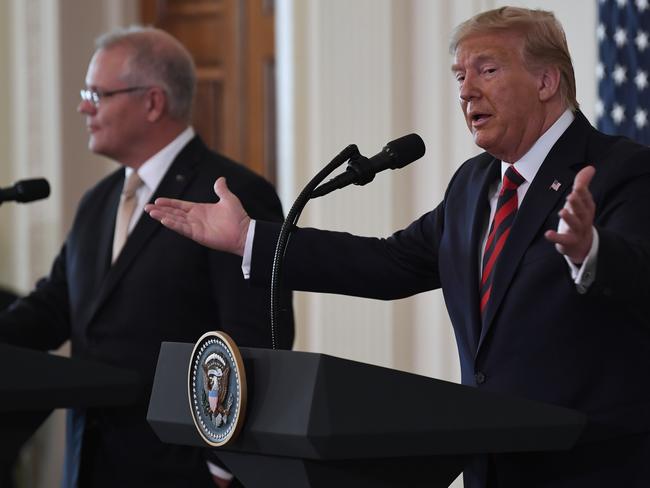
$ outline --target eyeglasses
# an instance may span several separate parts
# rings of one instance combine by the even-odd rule
[[[100,102],[103,98],[107,98],[118,94],[134,92],[134,91],[147,89],[152,88],[149,86],[135,86],[121,89],[107,91],[88,89],[81,89],[80,94],[82,101],[87,101],[91,103],[96,107],[98,106]]]

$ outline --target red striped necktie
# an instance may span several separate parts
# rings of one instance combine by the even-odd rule
[[[497,262],[501,251],[507,239],[518,208],[517,189],[525,180],[511,164],[504,174],[501,190],[499,194],[495,213],[488,236],[483,257],[480,293],[481,298],[480,303],[481,316],[483,316],[488,304],[492,287],[492,280]]]

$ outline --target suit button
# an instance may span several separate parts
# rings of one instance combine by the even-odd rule
[[[475,373],[475,380],[477,385],[479,385],[483,384],[486,380],[486,376],[483,372],[479,371]]]

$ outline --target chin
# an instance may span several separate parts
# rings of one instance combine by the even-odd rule
[[[96,140],[95,138],[91,137],[89,141],[88,146],[89,150],[94,153],[100,155],[105,155],[106,153],[106,149],[101,143],[101,142]]]
[[[480,148],[488,152],[489,152],[489,149],[490,145],[489,141],[486,141],[485,138],[476,133],[474,133],[474,135],[473,139],[475,144]]]

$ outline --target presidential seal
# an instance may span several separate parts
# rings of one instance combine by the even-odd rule
[[[222,446],[235,438],[241,429],[244,420],[246,403],[246,381],[244,367],[238,348],[232,339],[225,332],[208,332],[199,339],[194,348],[190,360],[188,382],[188,396],[194,423],[199,433],[206,442],[212,446]]]

